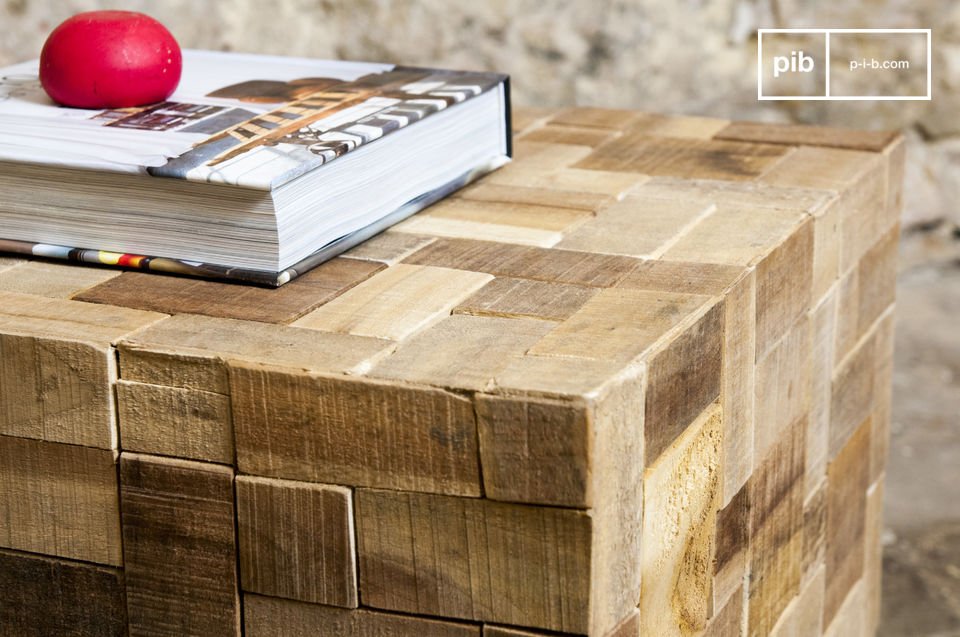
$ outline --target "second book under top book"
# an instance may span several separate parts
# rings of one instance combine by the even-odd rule
[[[415,68],[390,65],[185,50],[182,83],[169,101],[144,107],[99,111],[60,107],[51,102],[39,85],[36,60],[0,70],[0,252],[13,252],[279,286],[510,160],[509,83],[505,75]]]

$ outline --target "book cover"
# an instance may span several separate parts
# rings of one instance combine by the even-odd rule
[[[39,84],[38,60],[0,69],[0,161],[149,175],[156,178],[223,184],[264,191],[271,191],[358,148],[500,86],[509,98],[507,77],[496,73],[463,72],[360,62],[333,61],[188,50],[184,52],[183,76],[177,90],[167,101],[142,107],[108,110],[90,110],[61,107],[52,102]],[[231,278],[277,286],[446,195],[494,167],[482,166],[403,205],[382,221],[347,236],[338,237],[295,266],[275,273],[144,255],[123,254],[86,247],[61,246],[17,240],[0,240],[0,250],[53,258],[217,278]],[[509,155],[509,120],[504,131]]]

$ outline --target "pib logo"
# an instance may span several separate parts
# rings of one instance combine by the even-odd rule
[[[790,55],[774,56],[772,60],[773,70],[773,77],[777,78],[784,73],[810,73],[814,71],[815,65],[814,58],[801,51],[791,51]]]

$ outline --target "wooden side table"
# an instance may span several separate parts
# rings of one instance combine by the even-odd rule
[[[239,636],[295,635],[493,637],[566,634],[600,636],[873,634],[878,622],[881,510],[890,403],[894,286],[904,148],[898,135],[579,108],[515,113],[516,162],[278,290],[7,258],[0,269],[0,634],[23,635]]]

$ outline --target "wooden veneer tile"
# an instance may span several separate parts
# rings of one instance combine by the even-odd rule
[[[734,122],[715,135],[715,139],[726,139],[774,144],[820,146],[880,152],[898,136],[897,131],[866,131],[806,125],[740,122]]]

